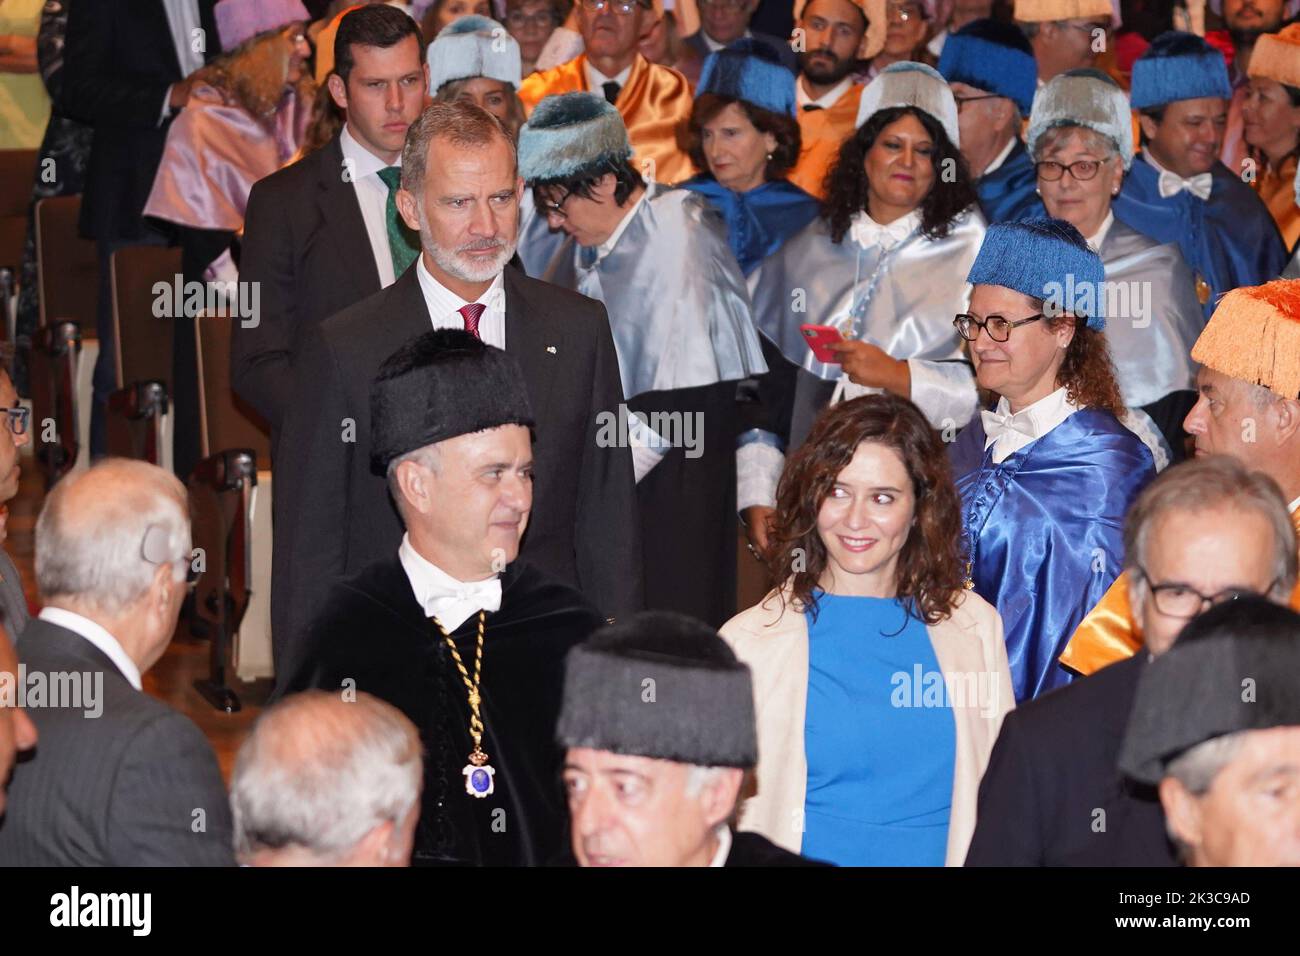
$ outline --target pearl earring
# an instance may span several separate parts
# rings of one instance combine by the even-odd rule
[[[766,160],[771,161],[773,157],[773,153],[769,152],[766,155]]]

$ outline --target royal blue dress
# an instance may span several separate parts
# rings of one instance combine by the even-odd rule
[[[809,676],[805,722],[805,748],[808,768],[802,852],[805,856],[847,866],[943,866],[951,807],[956,739],[955,721],[925,623],[906,613],[898,599],[835,596],[818,593],[818,617],[809,616]]]
[[[765,258],[779,250],[786,240],[803,228],[818,215],[819,202],[804,190],[784,179],[769,181],[744,193],[737,193],[721,185],[709,174],[701,174],[680,184],[684,188],[706,197],[722,214],[726,223],[728,242],[745,276],[749,276]]]

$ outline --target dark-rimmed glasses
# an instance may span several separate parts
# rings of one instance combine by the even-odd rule
[[[1096,160],[1078,160],[1068,165],[1053,161],[1042,161],[1034,164],[1037,176],[1045,181],[1052,182],[1059,181],[1067,171],[1077,181],[1082,182],[1091,180],[1095,178],[1104,161]]]
[[[624,16],[629,16],[639,7],[646,9],[653,9],[653,2],[643,3],[638,0],[582,0],[582,6],[590,12],[597,14],[611,8],[614,13]]]
[[[1047,317],[1042,313],[1019,320],[1010,320],[1003,316],[995,314],[982,319],[967,313],[961,313],[954,318],[953,325],[963,339],[973,342],[978,338],[979,332],[982,328],[993,341],[1001,343],[1007,342],[1013,329]]]
[[[1211,595],[1205,595],[1188,585],[1180,583],[1156,584],[1140,565],[1135,571],[1145,581],[1151,593],[1157,612],[1164,616],[1182,619],[1189,619],[1197,616],[1213,606],[1245,597],[1259,597],[1271,592],[1279,584],[1276,578],[1261,594],[1247,589],[1226,589]]]
[[[562,208],[564,203],[573,195],[573,190],[568,188],[558,200],[550,201],[542,200],[538,197],[538,204],[544,216],[549,216],[553,215],[561,219],[566,219],[567,215]]]
[[[3,409],[7,426],[12,435],[19,436],[27,434],[30,424],[31,409],[20,404],[15,406]]]

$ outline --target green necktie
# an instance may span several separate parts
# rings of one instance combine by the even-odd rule
[[[378,171],[378,175],[388,188],[386,207],[386,222],[388,239],[393,262],[394,276],[399,278],[417,257],[420,251],[420,247],[418,234],[412,231],[399,216],[396,201],[396,193],[400,183],[401,168],[396,166],[388,166]]]

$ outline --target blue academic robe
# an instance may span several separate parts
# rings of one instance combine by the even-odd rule
[[[1118,220],[1162,243],[1176,242],[1191,269],[1209,285],[1209,296],[1201,305],[1207,321],[1222,295],[1236,288],[1261,284],[1279,277],[1286,263],[1286,248],[1271,214],[1255,192],[1219,162],[1212,169],[1213,183],[1209,200],[1201,200],[1185,190],[1169,198],[1161,198],[1158,187],[1159,173],[1140,156],[1134,163],[1112,208]]]
[[[989,224],[1022,219],[1028,217],[1044,217],[1046,213],[1036,189],[1037,177],[1032,159],[1023,143],[1017,140],[1006,160],[995,170],[981,177],[975,184],[981,209]]]
[[[981,418],[976,416],[951,447],[950,456],[963,510],[963,526],[970,555],[970,576],[976,592],[996,607],[1002,618],[1015,697],[1018,703],[1070,682],[1072,676],[1057,660],[1077,625],[1106,592],[1123,567],[1122,531],[1125,514],[1142,489],[1156,475],[1149,450],[1108,411],[1085,407],[999,464],[993,464]]]
[[[770,181],[744,193],[735,192],[719,184],[711,175],[701,174],[679,185],[703,196],[723,215],[726,224],[728,242],[745,276],[749,276],[766,257],[777,251],[788,238],[812,221],[819,212],[819,201],[799,187],[784,179]]]

